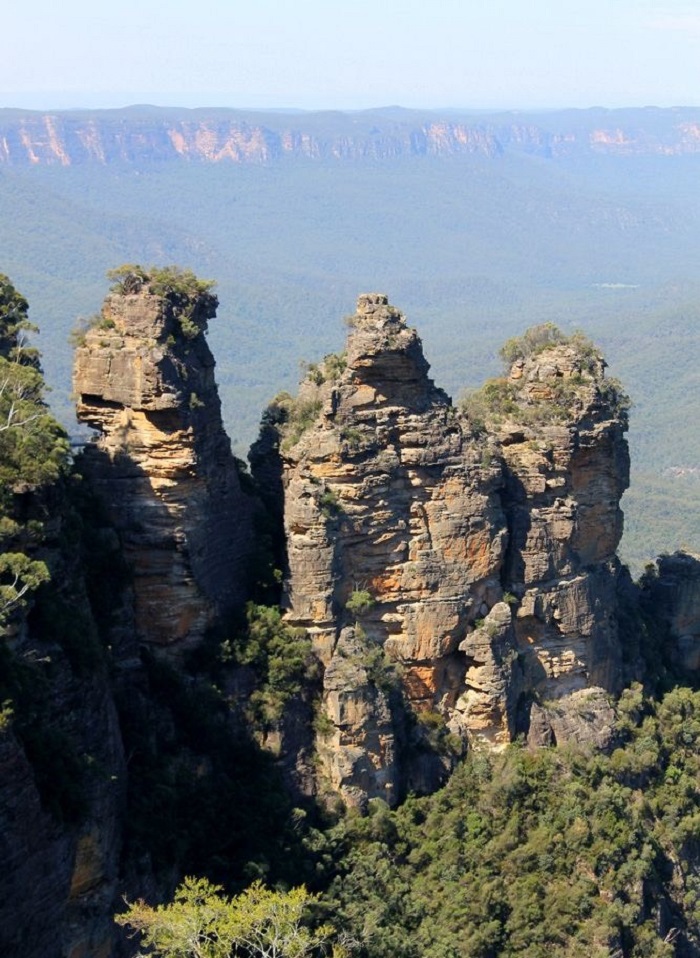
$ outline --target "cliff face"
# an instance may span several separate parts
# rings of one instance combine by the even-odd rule
[[[141,108],[111,111],[38,113],[12,110],[0,111],[0,164],[19,166],[165,162],[181,160],[213,163],[260,164],[287,158],[340,160],[385,159],[410,156],[467,156],[497,157],[507,152],[526,152],[552,158],[581,154],[642,155],[690,155],[700,151],[700,117],[697,110],[665,110],[573,111],[527,116],[520,114],[457,118],[433,113],[371,111],[367,114],[305,114],[293,117],[268,113],[259,115],[228,110],[164,110]]]
[[[295,401],[281,396],[267,413],[267,440],[259,446],[259,467],[269,474],[270,431],[278,431],[288,563],[286,590],[290,622],[308,629],[325,667],[324,705],[333,727],[318,744],[331,786],[359,804],[372,795],[394,799],[405,786],[421,787],[439,772],[415,756],[430,745],[472,741],[499,748],[523,730],[537,740],[603,737],[612,715],[600,690],[614,690],[621,680],[615,620],[616,548],[621,531],[620,497],[627,483],[626,419],[597,354],[581,359],[575,346],[558,345],[515,365],[509,380],[494,387],[507,397],[506,414],[485,407],[486,422],[459,412],[428,378],[420,341],[383,294],[360,297],[345,354],[312,368]],[[589,711],[589,722],[569,713]]]
[[[20,602],[0,623],[0,687],[3,706],[0,727],[0,844],[4,866],[0,874],[0,953],[8,958],[79,958],[84,955],[111,955],[112,925],[110,914],[117,891],[126,785],[126,767],[110,672],[86,586],[86,556],[80,517],[67,480],[25,490],[14,498],[13,520],[32,532],[30,553],[47,564],[52,580],[33,594],[26,609]],[[94,551],[89,558],[95,568],[102,558]]]
[[[629,482],[629,458],[624,433],[627,427],[626,400],[614,382],[604,377],[604,362],[591,345],[575,337],[573,343],[552,345],[514,362],[507,380],[498,386],[507,398],[501,411],[486,416],[499,442],[505,466],[504,508],[508,522],[508,548],[502,575],[505,588],[517,598],[513,625],[520,664],[517,727],[536,741],[562,740],[574,733],[603,742],[613,716],[604,694],[594,690],[617,691],[622,683],[621,652],[617,628],[616,594],[619,564],[615,554],[623,531],[620,499]],[[590,713],[588,722],[572,721],[571,710]]]
[[[85,448],[83,469],[100,493],[121,536],[125,556],[133,574],[135,628],[138,640],[178,652],[200,640],[215,617],[238,605],[246,598],[246,561],[250,545],[251,503],[241,490],[237,469],[222,425],[212,357],[202,332],[216,309],[216,298],[203,288],[184,289],[161,282],[161,289],[145,275],[133,274],[122,282],[122,290],[107,297],[100,317],[76,351],[74,378],[78,419],[98,431],[98,439]]]
[[[700,556],[685,552],[677,552],[672,555],[661,556],[643,578],[641,598],[642,604],[662,626],[666,642],[665,655],[666,664],[671,664],[685,673],[695,674],[700,668]]]

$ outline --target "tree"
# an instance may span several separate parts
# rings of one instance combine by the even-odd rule
[[[284,893],[267,888],[260,882],[256,882],[238,896],[228,898],[222,894],[222,889],[205,880],[189,877],[179,886],[172,903],[153,908],[141,900],[130,905],[126,913],[116,917],[117,924],[129,926],[142,935],[142,943],[162,958],[309,958],[327,953],[333,929],[326,924],[312,930],[307,923],[307,910],[318,898],[301,886]],[[334,947],[333,954],[339,958],[341,953]]]
[[[43,397],[45,387],[37,350],[27,344],[27,333],[36,329],[27,319],[28,302],[17,291],[6,276],[0,273],[0,493],[20,487],[28,487],[55,480],[67,466],[69,445],[65,432],[50,413]]]
[[[0,636],[3,632],[3,627],[7,617],[14,609],[26,603],[25,596],[36,589],[50,578],[47,566],[43,561],[33,560],[23,553],[15,553],[7,552],[0,555]]]

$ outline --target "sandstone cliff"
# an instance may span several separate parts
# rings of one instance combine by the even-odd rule
[[[176,652],[199,642],[216,617],[240,605],[247,597],[247,557],[250,549],[251,503],[241,488],[238,472],[222,425],[212,357],[203,334],[215,313],[217,298],[193,276],[167,270],[149,275],[136,268],[126,270],[76,351],[74,379],[78,418],[98,432],[97,439],[85,447],[82,468],[108,505],[132,574],[135,627],[139,641]]]
[[[315,160],[378,160],[412,156],[468,156],[497,157],[514,151],[551,158],[590,154],[679,156],[700,152],[700,117],[697,110],[599,110],[533,114],[464,115],[390,110],[348,114],[256,114],[249,111],[131,108],[122,110],[43,113],[13,110],[0,111],[0,165],[24,166],[132,163],[138,164],[173,161],[246,164],[268,163],[289,158]]]
[[[490,385],[460,413],[431,381],[418,337],[384,295],[360,296],[345,353],[311,367],[296,399],[280,396],[267,412],[263,435],[252,460],[260,476],[281,471],[287,560],[286,595],[289,622],[307,629],[325,667],[324,708],[330,723],[317,743],[328,785],[354,804],[378,795],[393,802],[406,787],[433,787],[440,771],[425,753],[443,751],[443,767],[468,743],[500,747],[524,731],[537,742],[574,737],[604,741],[613,715],[605,695],[620,686],[620,653],[615,621],[616,549],[622,526],[619,500],[628,480],[625,407],[613,383],[605,380],[603,361],[589,344],[552,342],[516,362],[508,379]]]

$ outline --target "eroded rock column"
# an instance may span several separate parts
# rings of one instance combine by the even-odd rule
[[[133,579],[135,627],[140,641],[177,653],[199,641],[215,617],[245,600],[247,580],[246,560],[250,549],[251,506],[243,492],[222,422],[214,372],[214,361],[204,337],[208,321],[216,314],[217,298],[191,274],[168,269],[150,275],[138,269],[123,274],[76,352],[74,375],[78,419],[97,431],[97,438],[85,448],[83,468],[100,493],[119,532]]]

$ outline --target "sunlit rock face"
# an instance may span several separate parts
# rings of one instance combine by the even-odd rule
[[[603,724],[609,726],[612,715],[604,692],[618,691],[621,681],[621,654],[617,623],[617,582],[620,568],[616,553],[624,525],[619,501],[629,482],[629,457],[624,433],[627,427],[626,400],[615,382],[604,377],[605,362],[589,342],[575,338],[572,342],[551,345],[513,364],[506,385],[513,403],[499,421],[491,424],[503,452],[506,482],[502,500],[508,520],[508,546],[502,577],[506,589],[516,598],[514,625],[519,666],[518,730],[529,731],[533,703],[537,705],[538,727],[549,724],[549,733],[555,741],[573,738],[597,739],[598,731],[586,728],[586,714],[596,729],[601,723],[600,709],[607,712]],[[586,694],[579,721],[561,719],[563,700],[587,689],[599,689],[598,704],[591,706],[591,691]]]
[[[108,296],[96,323],[76,351],[74,379],[78,419],[97,430],[97,439],[84,450],[84,469],[101,493],[121,537],[124,551],[133,575],[135,626],[139,640],[177,653],[199,641],[215,615],[239,604],[246,595],[246,559],[250,547],[251,507],[241,489],[237,470],[222,423],[212,357],[204,336],[208,320],[215,315],[217,298],[204,289],[154,291],[153,284],[139,275]]]
[[[587,715],[598,729],[611,721],[607,696],[620,683],[619,648],[615,619],[616,547],[623,527],[619,501],[628,476],[624,412],[597,353],[579,358],[580,344],[560,345],[517,362],[510,373],[507,410],[480,420],[456,407],[431,381],[419,338],[382,293],[360,296],[344,352],[310,368],[296,398],[281,395],[268,409],[253,461],[260,475],[279,475],[287,553],[286,598],[288,620],[307,629],[325,666],[324,708],[327,719],[318,747],[325,784],[355,805],[377,796],[394,802],[406,788],[432,788],[455,753],[470,744],[499,748],[533,725],[532,741],[605,738],[587,728]],[[549,401],[556,406],[551,419],[542,413]],[[564,706],[575,695],[576,709]]]

